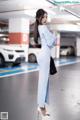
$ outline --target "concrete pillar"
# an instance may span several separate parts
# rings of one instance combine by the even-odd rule
[[[25,18],[10,18],[9,21],[9,44],[18,45],[24,46],[22,47],[25,49],[26,53],[26,58],[28,61],[28,54],[29,40],[29,20]]]
[[[10,19],[9,20],[9,34],[10,42],[8,43],[15,44],[28,44],[29,42],[29,20],[28,20],[24,18],[12,18]]]
[[[55,58],[59,58],[60,56],[60,33],[58,31],[56,35],[57,36],[56,47],[55,54]]]
[[[76,56],[80,56],[80,37],[77,37],[76,40]]]

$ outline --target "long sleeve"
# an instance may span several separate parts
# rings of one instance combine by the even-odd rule
[[[55,38],[54,34],[51,33],[48,29],[46,25],[42,25],[42,28],[41,26],[39,30],[40,32],[40,36],[45,39],[45,43],[46,42],[48,47],[52,48],[54,45],[56,40],[56,36]]]

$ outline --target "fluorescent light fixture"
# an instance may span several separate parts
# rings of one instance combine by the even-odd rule
[[[64,7],[62,7],[63,10],[68,13],[78,18],[80,18],[80,16],[74,12]],[[56,0],[47,0],[48,2],[60,8],[61,10],[61,6],[54,1]]]
[[[66,9],[62,6],[60,6],[60,11],[64,11]]]

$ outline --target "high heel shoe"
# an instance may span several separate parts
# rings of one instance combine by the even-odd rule
[[[47,112],[45,108],[42,108],[38,107],[38,120],[39,118],[39,114],[42,120],[50,120],[50,114]]]

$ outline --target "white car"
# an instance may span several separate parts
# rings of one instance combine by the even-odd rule
[[[63,56],[67,56],[74,55],[74,50],[73,46],[61,46],[60,49],[60,55]]]
[[[37,56],[39,53],[41,49],[41,45],[30,45],[28,55],[28,62],[35,63],[37,62]]]
[[[28,62],[35,63],[37,62],[37,56],[39,53],[41,49],[41,45],[39,44],[37,45],[30,45],[28,53]],[[55,47],[53,47],[51,53],[51,55],[54,59],[55,57]]]
[[[25,53],[24,49],[20,46],[15,45],[17,46],[13,45],[0,45],[0,66],[3,66],[6,62],[9,63],[7,62],[11,63],[20,64],[21,62],[25,62],[26,56],[25,58]]]

